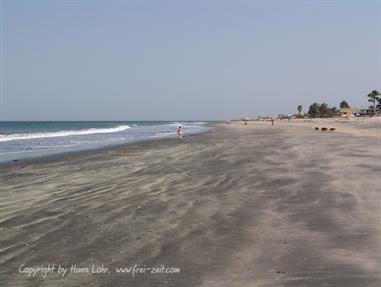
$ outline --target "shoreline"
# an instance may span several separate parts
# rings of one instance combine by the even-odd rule
[[[126,149],[129,147],[144,145],[149,146],[155,142],[162,143],[160,142],[165,142],[169,143],[174,141],[178,141],[177,135],[176,137],[156,138],[145,139],[133,142],[127,143],[115,144],[96,148],[84,150],[71,151],[67,151],[54,154],[23,158],[19,159],[15,159],[8,161],[0,162],[0,170],[5,169],[11,167],[15,167],[34,164],[42,164],[47,163],[74,159],[78,157],[94,156],[99,153]],[[211,132],[218,123],[211,124],[206,125],[210,130],[204,131],[197,133],[186,135],[185,141],[189,138],[206,133]]]

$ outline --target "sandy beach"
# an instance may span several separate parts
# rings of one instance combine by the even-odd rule
[[[366,120],[351,120],[277,121],[273,127],[270,122],[251,122],[245,127],[241,122],[214,125],[212,132],[186,137],[184,144],[175,139],[156,140],[88,153],[78,153],[37,161],[18,162],[0,167],[0,286],[248,286],[285,287],[310,286],[381,287],[381,141],[379,119]],[[314,126],[336,127],[337,131],[324,133],[314,130]],[[50,265],[56,267],[46,274],[34,268]],[[58,267],[68,270],[64,274],[58,272]],[[133,266],[141,269],[132,274]],[[34,274],[24,273],[30,270],[37,270]],[[124,273],[118,268],[127,268]]]

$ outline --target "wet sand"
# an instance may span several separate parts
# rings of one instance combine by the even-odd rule
[[[341,286],[346,287],[381,286],[381,141],[379,137],[359,136],[343,132],[328,133],[316,132],[310,125],[292,124],[251,123],[246,126],[236,123],[217,125],[214,132],[186,138],[185,144],[173,139],[148,142],[96,152],[70,155],[41,161],[23,162],[0,167],[0,286],[270,286]],[[105,274],[67,273],[64,277],[55,271],[43,278],[40,273],[30,277],[19,272],[20,266],[34,267],[49,264],[70,268],[74,263],[78,267],[91,269],[92,264],[110,269]],[[148,268],[161,266],[179,268],[180,273],[168,274],[118,274],[114,268],[135,266]]]

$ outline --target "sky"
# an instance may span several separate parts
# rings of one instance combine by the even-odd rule
[[[2,0],[0,6],[1,25],[0,44],[1,65],[0,74],[0,120],[221,120],[234,118],[296,113],[297,105],[302,105],[305,112],[313,102],[324,102],[336,107],[343,100],[356,107],[368,106],[366,95],[372,90],[381,88],[381,1],[146,1],[12,1]]]

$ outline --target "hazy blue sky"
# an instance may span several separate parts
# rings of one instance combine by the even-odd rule
[[[225,119],[235,117],[296,112],[297,105],[302,104],[305,110],[314,101],[337,105],[342,99],[357,107],[367,106],[366,95],[373,89],[381,89],[381,1],[260,1],[172,2],[106,1],[53,1],[1,1],[1,95],[0,120],[76,120]]]

